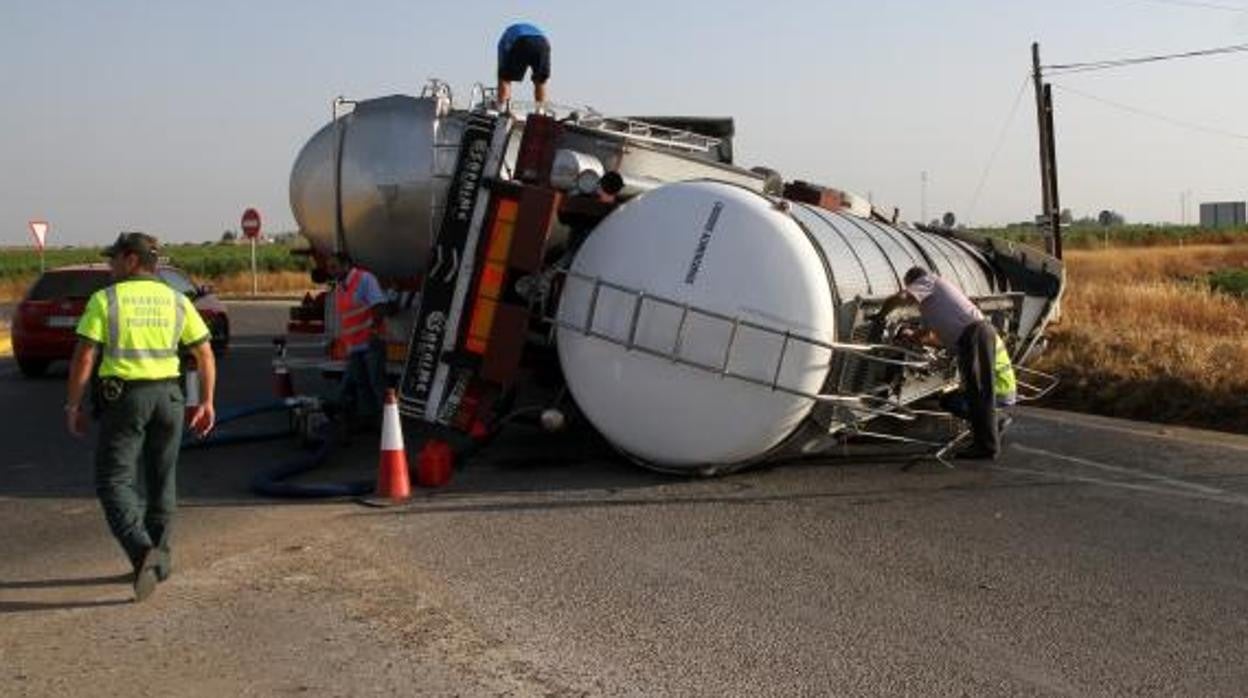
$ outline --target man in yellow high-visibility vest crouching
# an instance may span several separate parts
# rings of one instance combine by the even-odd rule
[[[92,295],[77,326],[79,341],[71,359],[65,408],[69,432],[81,438],[87,431],[88,415],[83,402],[99,353],[98,384],[94,394],[100,427],[95,457],[95,485],[107,522],[132,563],[136,600],[143,601],[170,572],[170,532],[176,504],[175,470],[182,436],[185,400],[179,381],[179,352],[187,348],[198,363],[200,403],[190,417],[191,429],[205,436],[214,426],[215,361],[209,343],[211,333],[190,300],[155,275],[159,252],[156,238],[140,233],[124,233],[105,251],[115,283]]]

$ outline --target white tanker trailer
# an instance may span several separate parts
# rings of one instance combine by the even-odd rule
[[[901,288],[901,278],[912,265],[933,269],[967,293],[1000,330],[1017,365],[1034,353],[1060,298],[1065,278],[1061,262],[1029,247],[959,232],[898,225],[851,195],[732,165],[730,121],[698,119],[610,119],[596,114],[518,118],[477,107],[454,109],[445,86],[435,83],[419,98],[396,96],[360,102],[313,137],[298,156],[291,178],[291,202],[298,224],[318,255],[344,251],[392,287],[399,309],[394,357],[401,359],[400,406],[404,416],[482,437],[504,423],[519,394],[574,402],[550,407],[578,411],[619,450],[647,467],[678,472],[725,472],[764,461],[818,454],[879,420],[901,424],[912,418],[911,403],[958,387],[952,361],[889,341],[906,316],[876,317],[880,303]],[[531,368],[557,364],[557,389],[537,390]]]

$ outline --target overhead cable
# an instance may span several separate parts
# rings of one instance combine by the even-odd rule
[[[1013,123],[1028,83],[1032,78],[1028,75],[1023,78],[1009,113],[1000,131],[995,145],[980,177],[970,203],[966,210],[966,220],[971,220],[979,199],[988,177],[1004,144],[1008,132]]]
[[[1248,44],[1237,44],[1229,46],[1172,54],[1147,56],[1131,58],[1080,63],[1060,64],[1042,66],[1042,71],[1052,75],[1085,72],[1179,59],[1185,59],[1229,54],[1248,51]]]
[[[1136,1],[1150,2],[1188,8],[1216,10],[1225,12],[1248,13],[1248,8],[1244,7],[1208,2],[1197,0],[1138,0]]]
[[[1248,135],[1238,133],[1194,123],[1124,104],[1088,93],[1068,86],[1054,83],[1054,87],[1064,92],[1141,116],[1161,121],[1179,127],[1236,140],[1248,141]]]

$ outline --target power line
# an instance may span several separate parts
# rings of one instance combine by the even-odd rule
[[[1207,9],[1237,13],[1248,13],[1248,8],[1242,7],[1195,0],[1135,0],[1141,2],[1150,2],[1174,6],[1201,9]]]
[[[1087,93],[1068,86],[1054,83],[1056,88],[1065,92],[1093,101],[1138,115],[1157,120],[1179,127],[1241,141],[1248,141],[1248,135],[1237,133],[1182,120],[1128,105]]]
[[[1248,51],[1248,43],[1173,54],[1155,55],[1131,58],[1078,63],[1062,64],[1043,66],[1043,70],[1050,74],[1065,74],[1094,71],[1163,61],[1222,55]]]
[[[1004,144],[1007,135],[1011,126],[1012,126],[1027,85],[1031,78],[1030,76],[1024,76],[1009,113],[1000,131],[995,145],[980,177],[970,203],[966,210],[966,217],[967,221],[971,220],[979,199],[988,177]]]

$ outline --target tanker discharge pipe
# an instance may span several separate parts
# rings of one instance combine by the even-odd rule
[[[601,192],[622,199],[633,198],[664,184],[664,182],[648,178],[636,177],[625,175],[617,171],[606,172],[601,178],[600,183]]]

